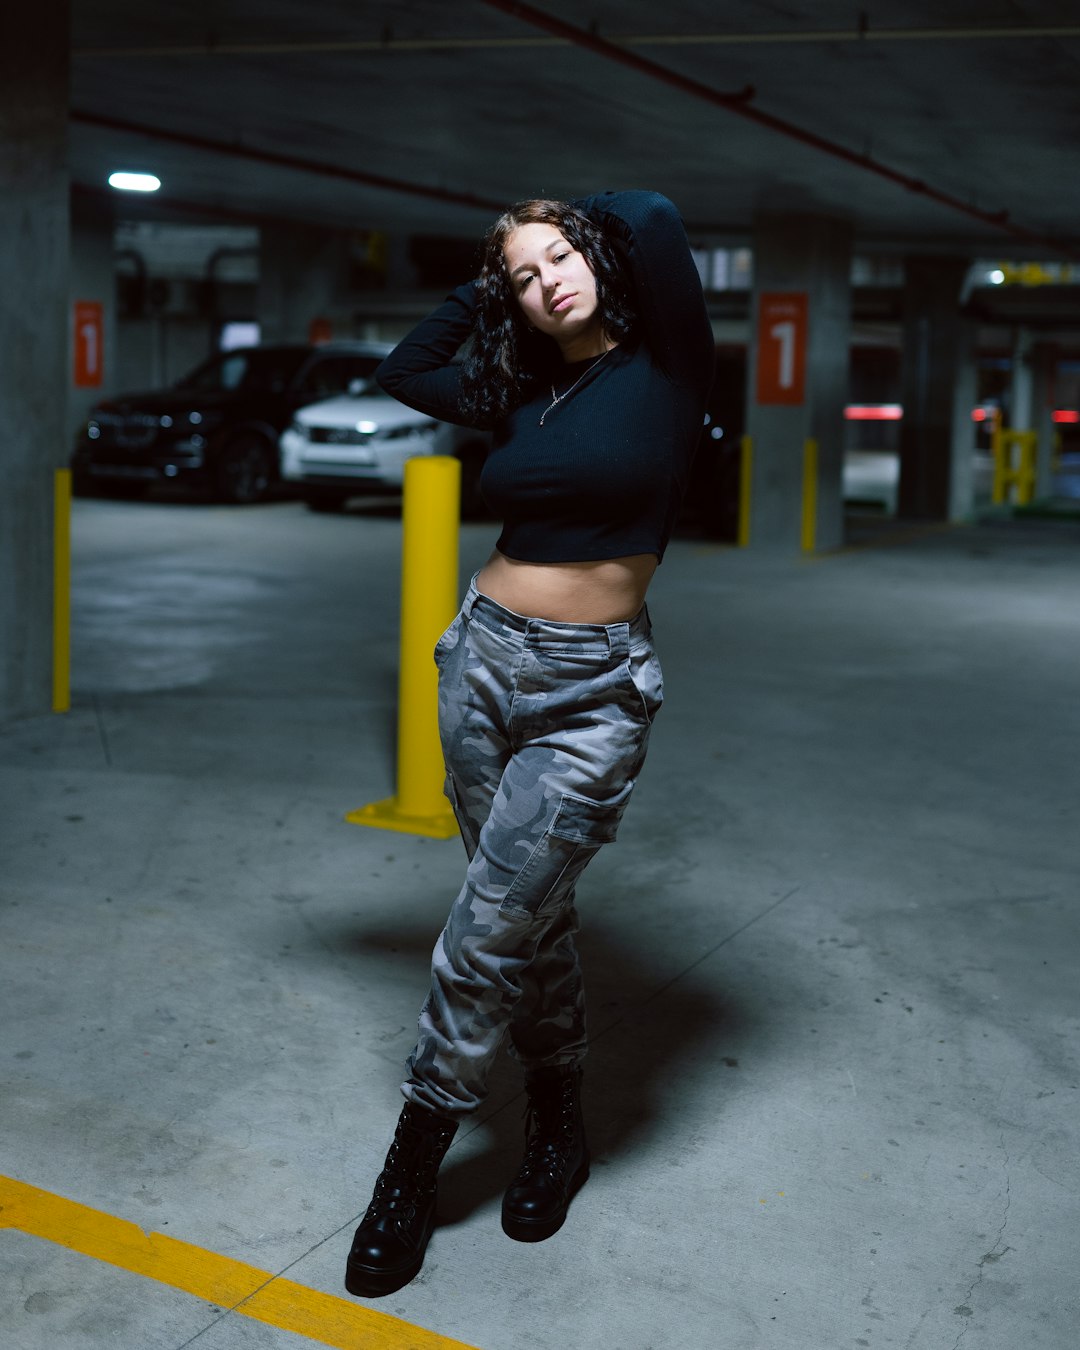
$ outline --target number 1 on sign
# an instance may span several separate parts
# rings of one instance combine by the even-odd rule
[[[73,368],[74,384],[76,388],[86,388],[101,387],[103,381],[104,337],[104,307],[101,302],[87,301],[76,301],[74,307],[73,335],[74,339]]]
[[[756,397],[759,405],[801,405],[804,401],[807,333],[808,325],[808,296],[802,292],[763,292],[759,297]]]
[[[98,375],[98,328],[95,322],[81,324],[80,335],[82,342],[83,367],[89,379],[95,379]]]
[[[773,325],[769,331],[771,336],[779,345],[778,384],[781,390],[790,390],[794,384],[796,329],[795,323],[790,320]]]

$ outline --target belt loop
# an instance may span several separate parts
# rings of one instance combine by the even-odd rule
[[[611,656],[621,661],[628,660],[630,653],[630,626],[629,622],[624,621],[608,627],[609,649]]]

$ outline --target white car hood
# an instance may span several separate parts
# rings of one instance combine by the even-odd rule
[[[376,424],[381,432],[404,426],[424,427],[435,424],[434,420],[406,406],[388,395],[377,395],[356,397],[344,395],[302,407],[294,416],[302,425],[341,428],[356,428],[363,422]]]

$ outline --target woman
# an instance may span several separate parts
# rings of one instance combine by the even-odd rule
[[[658,194],[630,191],[565,203],[540,199],[519,204],[495,222],[478,281],[461,287],[401,342],[377,373],[382,387],[408,405],[437,418],[493,430],[493,446],[480,479],[485,501],[505,522],[494,553],[472,582],[460,613],[436,647],[447,787],[470,859],[465,881],[434,951],[431,988],[402,1090],[407,1099],[382,1173],[348,1258],[347,1289],[366,1296],[391,1293],[417,1275],[434,1223],[437,1170],[459,1123],[483,1101],[490,1065],[505,1034],[524,1068],[529,1106],[525,1158],[503,1201],[502,1228],[520,1241],[540,1241],[559,1229],[589,1167],[580,1103],[581,1064],[586,1046],[582,985],[575,944],[574,884],[601,844],[612,841],[642,764],[663,688],[643,601],[675,521],[702,423],[713,370],[713,342],[696,268],[675,207]],[[472,339],[464,365],[453,358]]]

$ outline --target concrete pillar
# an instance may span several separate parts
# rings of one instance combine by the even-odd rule
[[[1028,430],[1033,428],[1033,364],[1032,359],[1033,337],[1029,329],[1020,327],[1015,330],[1013,344],[1009,404],[1009,425],[1015,430]]]
[[[351,296],[351,248],[349,235],[341,231],[329,231],[298,225],[276,225],[262,228],[261,235],[258,316],[263,341],[307,341],[317,320],[326,320],[334,337],[352,337]]]
[[[102,319],[100,351],[96,353],[98,361],[97,385],[85,376],[79,384],[74,370],[69,376],[69,388],[67,433],[69,444],[84,423],[91,407],[100,400],[121,391],[117,359],[116,299],[117,287],[114,253],[114,205],[111,198],[73,190],[71,201],[70,290],[70,312],[74,316],[79,306],[99,306]]]
[[[747,432],[753,440],[753,469],[749,547],[795,553],[801,548],[804,492],[804,448],[808,438],[818,442],[815,545],[818,550],[839,546],[843,539],[842,481],[845,401],[847,397],[850,335],[852,229],[848,222],[804,212],[759,213],[754,225],[754,281],[751,359],[748,363]]]
[[[973,504],[973,425],[970,417],[976,394],[973,324],[959,310],[961,289],[970,264],[967,258],[910,256],[905,262],[902,400],[904,412],[900,437],[900,472],[898,517],[920,520],[961,520],[970,515]]]
[[[69,197],[67,142],[69,12],[67,0],[41,0],[33,6],[19,6],[17,22],[6,24],[0,56],[0,259],[3,270],[3,302],[0,307],[0,407],[3,411],[3,489],[0,504],[0,720],[49,712],[52,705],[52,620],[54,472],[68,460],[66,394],[68,387],[69,309],[68,301]]]
[[[1037,450],[1035,495],[1038,500],[1053,495],[1053,448],[1057,429],[1052,419],[1055,403],[1059,354],[1057,344],[1050,342],[1036,342],[1031,345],[1029,356],[1032,380],[1032,401],[1029,427],[1037,432]]]
[[[410,236],[397,232],[384,235],[383,251],[385,264],[385,288],[389,293],[413,291],[417,288],[417,270],[410,253]]]

